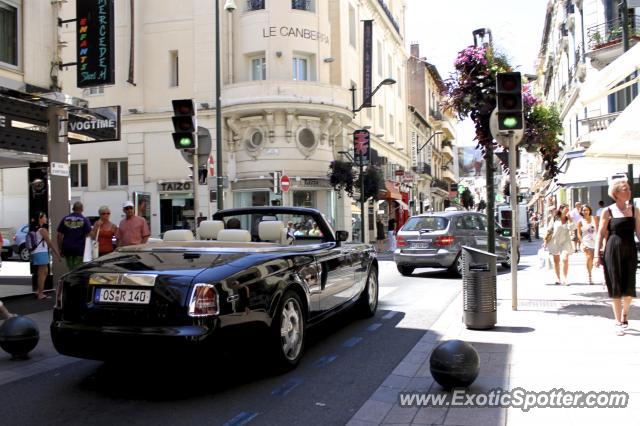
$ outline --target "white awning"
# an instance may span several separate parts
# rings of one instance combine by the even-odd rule
[[[582,104],[586,105],[598,100],[603,97],[620,89],[615,87],[625,78],[640,68],[640,42],[629,50],[599,71],[594,70],[590,70],[586,81],[581,85],[579,99]],[[638,77],[633,80],[638,82]]]
[[[571,186],[579,184],[587,184],[586,187],[590,183],[601,183],[606,184],[609,178],[617,174],[623,173],[627,172],[629,162],[622,159],[579,157],[571,160],[565,173],[559,175],[558,184],[567,186]]]
[[[640,162],[640,96],[637,96],[625,109],[609,126],[606,130],[599,132],[593,143],[588,149],[585,154],[586,156],[616,159],[625,159],[632,162]]]

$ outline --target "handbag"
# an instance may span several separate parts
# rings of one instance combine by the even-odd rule
[[[547,269],[549,261],[549,253],[544,248],[540,248],[537,253],[538,259],[538,264],[539,268],[544,270]]]
[[[96,238],[92,240],[91,245],[91,255],[92,259],[95,259],[99,257],[99,243],[98,239],[99,237],[100,227],[98,227],[96,234]]]

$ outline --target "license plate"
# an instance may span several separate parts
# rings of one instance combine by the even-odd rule
[[[429,248],[430,244],[425,242],[426,243],[413,243],[411,244],[411,248],[413,248],[424,249]]]
[[[98,288],[96,290],[94,299],[96,303],[110,303],[133,304],[149,304],[150,300],[151,290],[124,289]]]

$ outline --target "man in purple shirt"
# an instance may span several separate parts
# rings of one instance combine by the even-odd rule
[[[91,225],[89,220],[83,216],[83,205],[80,201],[73,204],[72,212],[62,219],[57,229],[57,241],[61,251],[61,255],[65,258],[69,270],[72,270],[79,266],[83,263],[83,258],[86,238],[91,230]]]

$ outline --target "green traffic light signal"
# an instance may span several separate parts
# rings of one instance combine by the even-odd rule
[[[184,138],[181,138],[179,143],[181,147],[186,148],[190,147],[192,143],[192,141],[191,139],[187,137],[182,137]]]
[[[503,121],[503,126],[507,128],[513,128],[517,126],[518,120],[514,117],[506,117]]]

